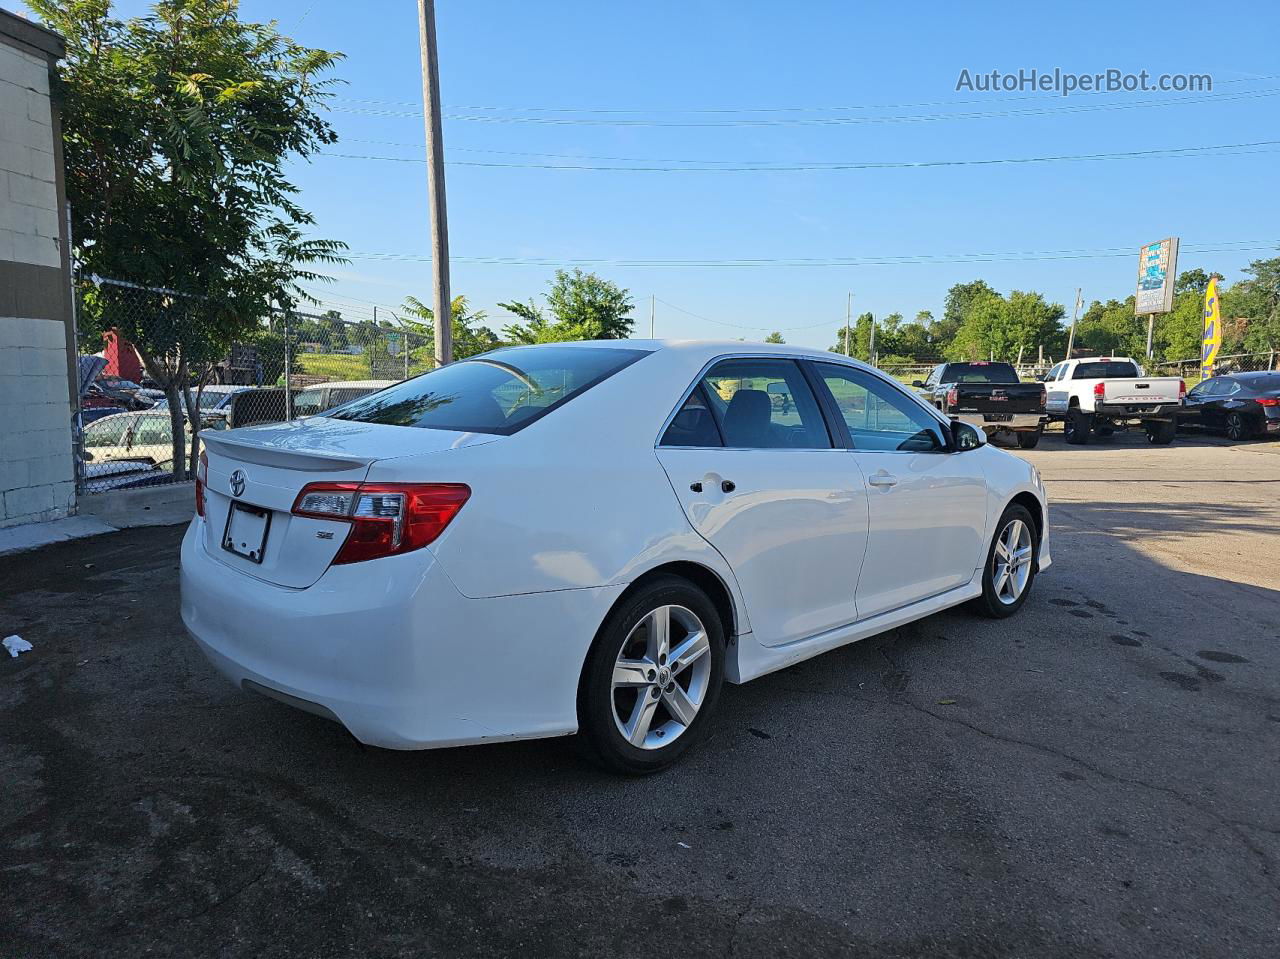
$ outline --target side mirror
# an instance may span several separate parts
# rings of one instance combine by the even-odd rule
[[[983,431],[963,422],[957,420],[952,423],[952,430],[953,448],[957,451],[966,451],[978,448],[987,441]]]
[[[924,382],[917,379],[912,381],[910,385],[914,388],[922,388],[926,385]]]

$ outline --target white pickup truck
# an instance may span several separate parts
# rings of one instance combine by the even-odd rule
[[[1051,420],[1063,420],[1066,442],[1085,445],[1093,434],[1104,436],[1131,426],[1143,426],[1149,442],[1159,445],[1171,443],[1176,433],[1176,417],[1186,395],[1185,382],[1178,377],[1146,377],[1139,363],[1128,357],[1099,357],[1063,361],[1052,368],[1043,378],[1046,390],[1046,408]]]

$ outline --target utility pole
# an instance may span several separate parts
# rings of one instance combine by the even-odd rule
[[[869,360],[872,365],[876,365],[876,350],[875,346],[876,332],[876,322],[873,314],[871,317],[871,323],[869,343]]]
[[[1073,313],[1073,317],[1069,333],[1069,338],[1066,353],[1066,358],[1070,360],[1072,353],[1073,341],[1080,310],[1082,305],[1082,288],[1078,288]]]
[[[448,241],[441,110],[434,0],[418,0],[418,6],[428,180],[428,196],[434,279],[434,347],[437,368],[452,361],[452,336]]]
[[[650,333],[650,339],[655,339],[655,325],[656,303],[656,296],[651,293]]]
[[[845,329],[845,350],[846,356],[851,356],[851,312],[852,294],[850,291],[847,295],[846,326]]]

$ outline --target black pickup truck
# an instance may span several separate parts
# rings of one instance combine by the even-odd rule
[[[912,383],[939,410],[952,419],[957,419],[984,430],[989,435],[1008,432],[1014,435],[1020,448],[1028,449],[1037,446],[1047,420],[1045,387],[1039,383],[1022,383],[1011,364],[1000,362],[955,362],[941,364],[934,368],[924,382],[917,380]]]

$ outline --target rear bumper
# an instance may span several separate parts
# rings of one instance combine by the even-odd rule
[[[1038,413],[991,414],[975,413],[950,414],[951,420],[958,420],[974,427],[987,430],[1034,430],[1044,425],[1048,419],[1047,414]],[[988,419],[988,416],[996,417],[1007,415],[1008,419]]]
[[[1183,408],[1180,404],[1112,404],[1096,403],[1094,412],[1098,416],[1112,419],[1125,420],[1170,419],[1176,417]]]
[[[362,743],[396,749],[416,749],[569,734],[576,731],[576,694],[581,667],[600,621],[624,586],[559,591],[477,600],[463,598],[427,550],[377,560],[376,578],[365,564],[333,567],[306,590],[275,586],[231,569],[207,554],[200,517],[196,517],[183,540],[181,567],[181,612],[185,627],[213,665],[239,688],[257,689],[298,707],[336,718]]]

